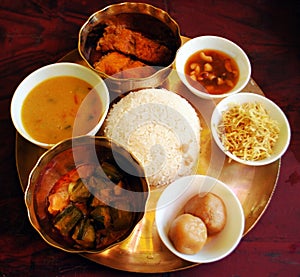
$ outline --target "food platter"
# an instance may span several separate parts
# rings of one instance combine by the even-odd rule
[[[240,164],[234,161],[229,162],[228,158],[220,151],[213,141],[210,132],[210,117],[218,100],[212,101],[202,100],[191,94],[181,82],[174,69],[165,82],[160,86],[184,96],[189,102],[193,104],[200,118],[202,127],[201,136],[201,152],[196,172],[197,174],[208,175],[216,178],[224,182],[234,191],[241,203],[245,214],[245,225],[244,236],[254,227],[266,209],[271,199],[276,186],[277,181],[280,168],[280,159],[266,166],[254,167]],[[163,244],[158,235],[155,223],[155,207],[163,188],[151,190],[149,200],[147,204],[147,211],[145,216],[128,239],[120,244],[109,249],[101,253],[93,254],[84,253],[83,256],[88,259],[95,262],[115,269],[132,272],[154,273],[176,271],[195,266],[198,264],[185,261],[177,257],[168,250]],[[16,162],[20,181],[22,189],[25,190],[30,172],[34,165],[45,150],[28,142],[17,133],[16,138]],[[73,50],[59,61],[72,62],[85,65],[77,50]],[[243,91],[264,95],[263,92],[252,78],[248,84]],[[183,43],[189,39],[185,37],[182,37]]]

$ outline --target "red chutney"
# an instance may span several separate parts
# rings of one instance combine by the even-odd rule
[[[197,52],[190,56],[186,63],[185,68],[185,74],[189,76],[188,81],[189,79],[190,84],[199,90],[204,91],[210,94],[223,94],[228,92],[235,86],[238,81],[239,75],[239,69],[234,59],[227,54],[221,51],[216,50],[206,49]]]

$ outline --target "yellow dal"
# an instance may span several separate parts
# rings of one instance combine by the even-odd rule
[[[101,100],[95,89],[88,83],[76,77],[64,76],[60,76],[47,79],[33,88],[26,98],[22,108],[22,119],[25,129],[34,139],[44,143],[55,143],[73,136],[84,135],[94,128],[98,122],[103,111]]]

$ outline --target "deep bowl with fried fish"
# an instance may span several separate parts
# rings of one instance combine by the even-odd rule
[[[181,38],[178,24],[164,11],[149,4],[124,2],[120,4],[114,4],[94,13],[85,23],[82,27],[79,33],[78,51],[86,63],[102,77],[105,78],[110,90],[121,93],[131,90],[149,87],[155,87],[161,84],[168,76],[177,51],[181,45]]]

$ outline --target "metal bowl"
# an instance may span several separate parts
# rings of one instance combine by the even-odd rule
[[[47,151],[40,158],[31,172],[29,177],[28,184],[25,193],[25,201],[28,211],[29,220],[33,226],[47,243],[55,247],[68,252],[77,253],[85,252],[92,253],[97,253],[105,250],[119,243],[129,237],[144,216],[149,193],[149,187],[144,175],[143,168],[139,166],[134,157],[123,148],[105,137],[84,136],[63,141]],[[62,235],[62,233],[53,222],[53,217],[49,211],[49,196],[55,185],[62,180],[66,180],[70,171],[75,168],[82,181],[86,180],[84,176],[84,172],[80,171],[82,165],[86,166],[97,165],[97,172],[102,172],[101,178],[107,178],[102,182],[96,182],[93,191],[87,182],[83,182],[90,193],[88,200],[84,203],[90,203],[93,201],[102,201],[96,204],[109,208],[109,214],[112,211],[122,215],[130,213],[130,220],[121,220],[123,225],[121,235],[115,236],[113,240],[108,243],[99,243],[95,240],[92,245],[88,245],[78,244],[78,237],[71,239],[78,225],[74,226],[69,230],[67,235]],[[101,193],[110,186],[117,186],[108,180],[109,175],[104,169],[103,162],[111,164],[121,172],[123,180],[126,185],[122,186],[121,201],[116,195],[106,194]],[[93,225],[94,229],[98,230],[95,224],[99,224],[95,217],[91,218],[91,212],[85,212],[89,210],[93,211],[95,206],[91,204],[86,204],[86,208],[82,214],[82,217],[77,224],[87,217]],[[70,197],[73,206],[84,205],[82,200],[75,200]],[[125,209],[121,202],[131,203]],[[110,227],[102,226],[101,230],[106,229],[111,231]],[[64,222],[59,224],[64,228],[68,225]],[[66,209],[59,211],[58,215],[62,214]],[[68,193],[71,186],[68,186]],[[102,238],[101,234],[97,239]],[[105,181],[105,189],[103,184]]]
[[[163,83],[170,73],[172,65],[175,59],[176,53],[182,43],[178,24],[171,18],[169,14],[162,10],[151,5],[143,3],[134,3],[127,2],[119,4],[114,4],[94,13],[84,24],[80,30],[79,34],[78,49],[81,56],[91,69],[96,71],[101,77],[105,78],[110,91],[121,93],[136,89],[151,87],[156,87]],[[124,26],[128,29],[141,34],[156,41],[160,42],[171,50],[171,55],[169,61],[163,64],[154,64],[150,65],[155,69],[155,72],[148,76],[139,75],[144,74],[149,66],[134,68],[135,72],[138,77],[120,77],[119,74],[109,75],[104,72],[97,71],[93,65],[96,59],[99,59],[99,53],[95,50],[98,41],[103,35],[104,29],[109,24],[115,24]]]

